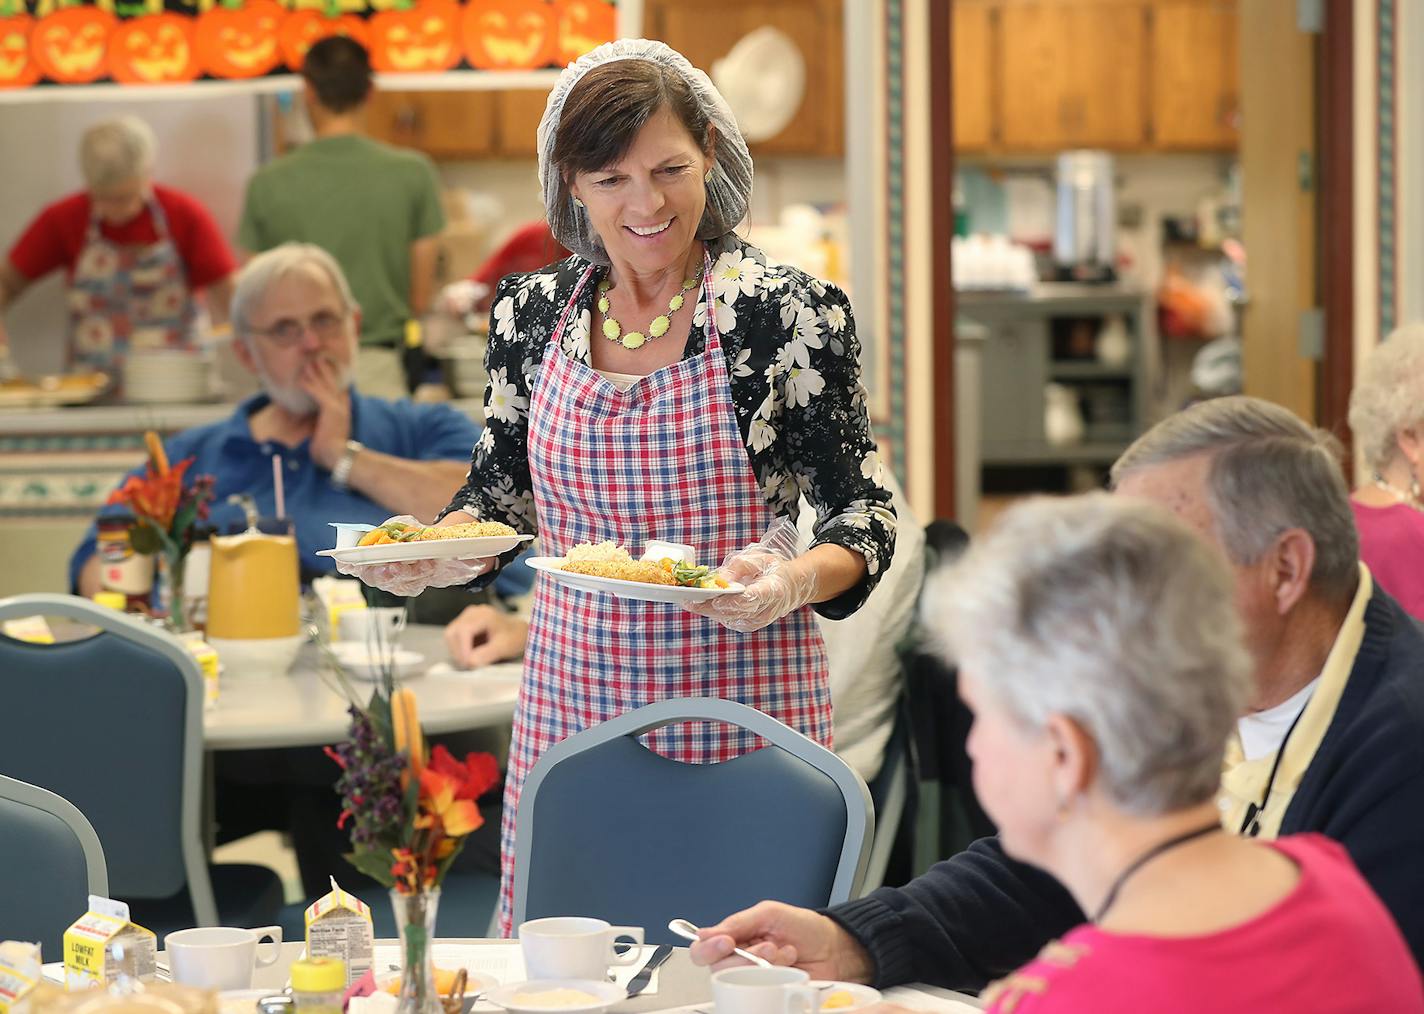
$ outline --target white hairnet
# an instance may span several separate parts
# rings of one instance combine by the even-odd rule
[[[752,188],[753,166],[751,156],[729,106],[704,72],[692,66],[686,58],[661,42],[641,39],[620,39],[597,47],[564,69],[551,93],[537,131],[538,168],[548,223],[554,235],[565,247],[595,263],[608,264],[608,257],[584,210],[575,206],[567,195],[561,196],[560,173],[552,158],[565,99],[586,73],[604,64],[622,60],[645,60],[676,71],[687,83],[709,118],[715,133],[712,174],[706,185],[707,206],[697,232],[698,239],[712,239],[730,232],[747,214]]]

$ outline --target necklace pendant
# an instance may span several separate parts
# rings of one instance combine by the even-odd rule
[[[631,350],[639,348],[647,339],[645,335],[638,332],[630,332],[623,335],[621,343],[624,347]]]
[[[617,320],[610,317],[604,320],[602,327],[604,336],[610,340],[619,340],[621,333],[621,326]]]
[[[670,326],[670,318],[666,315],[661,315],[653,320],[649,325],[648,330],[649,337],[654,338],[660,337],[667,332]]]

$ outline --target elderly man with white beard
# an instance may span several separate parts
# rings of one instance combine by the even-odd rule
[[[239,273],[231,304],[238,360],[261,380],[262,392],[240,403],[229,418],[171,436],[164,444],[170,461],[194,457],[189,473],[215,476],[214,526],[241,522],[240,510],[225,501],[233,493],[249,494],[265,517],[276,514],[273,458],[280,455],[286,513],[294,523],[304,577],[333,572],[331,561],[315,553],[334,544],[328,522],[379,523],[391,515],[408,514],[429,522],[464,482],[480,427],[449,406],[363,396],[350,385],[361,314],[341,269],[327,252],[311,244],[287,243],[252,258]],[[92,527],[70,561],[71,585],[82,595],[91,595],[100,588],[100,562],[94,554],[95,534]],[[528,589],[528,570],[521,569],[501,591],[515,595]]]

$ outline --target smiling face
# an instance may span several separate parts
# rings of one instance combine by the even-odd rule
[[[585,204],[585,212],[617,270],[642,275],[661,271],[686,261],[706,205],[705,175],[711,163],[670,109],[663,107],[640,129],[627,153],[614,164],[597,171],[577,172],[569,191]]]
[[[315,413],[316,401],[300,387],[299,378],[308,362],[321,358],[328,360],[337,370],[341,387],[349,385],[359,323],[357,315],[345,309],[339,291],[321,268],[313,264],[304,264],[273,281],[243,327],[246,332],[234,348],[239,359],[259,377],[268,396],[285,409],[301,416]],[[300,326],[300,336],[289,343],[271,333],[291,326]]]

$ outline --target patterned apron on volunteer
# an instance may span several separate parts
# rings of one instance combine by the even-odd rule
[[[710,264],[704,264],[705,352],[657,371],[621,393],[595,370],[562,351],[563,330],[594,269],[585,270],[554,331],[531,395],[528,453],[543,553],[562,557],[574,544],[610,540],[638,549],[654,538],[695,546],[701,563],[714,563],[759,538],[776,518],[766,503],[739,432],[714,314]],[[736,632],[673,604],[647,603],[576,591],[539,577],[504,794],[500,923],[503,935],[511,933],[515,819],[522,783],[545,749],[586,728],[654,701],[679,697],[718,697],[753,706],[825,745],[831,745],[831,707],[824,645],[809,606],[748,635]],[[690,763],[722,762],[760,747],[759,737],[716,723],[687,723],[655,731],[643,740],[662,755]]]
[[[157,199],[148,203],[158,240],[145,246],[115,244],[103,236],[98,215],[92,215],[84,247],[76,262],[68,293],[71,316],[70,366],[109,372],[117,385],[122,379],[122,364],[129,349],[185,346],[195,314],[184,267],[169,232],[166,217]]]

